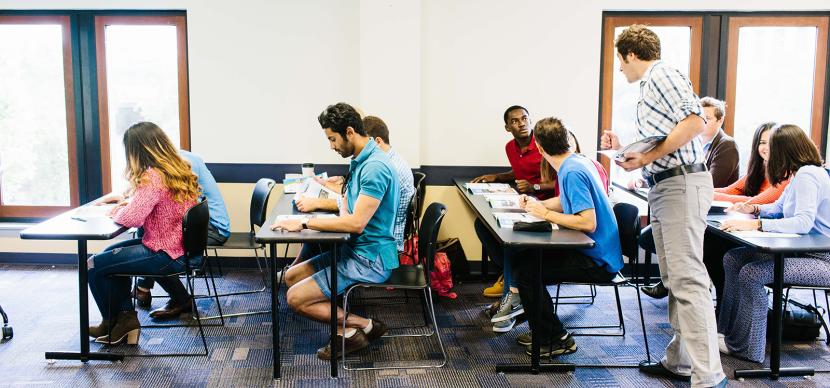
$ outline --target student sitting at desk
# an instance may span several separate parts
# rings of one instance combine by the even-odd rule
[[[398,267],[399,263],[394,235],[394,221],[400,195],[398,179],[388,157],[367,135],[357,111],[348,104],[339,103],[327,107],[318,118],[332,149],[345,158],[352,158],[347,176],[344,180],[341,216],[333,218],[290,219],[276,222],[270,227],[275,230],[298,231],[305,229],[352,234],[351,239],[338,247],[337,276],[337,290],[330,290],[331,252],[324,252],[308,260],[291,267],[285,273],[285,281],[288,287],[287,300],[292,309],[300,314],[317,321],[328,322],[331,318],[331,304],[336,296],[344,292],[346,287],[359,282],[372,283],[381,283],[387,280],[392,270]],[[347,329],[342,333],[343,309],[338,309],[338,343],[325,346],[317,351],[318,358],[328,360],[339,355],[343,350],[347,354],[367,347],[370,342],[379,338],[386,332],[386,326],[376,319],[369,319],[350,313],[346,322]],[[340,343],[345,336],[345,350],[340,349]]]
[[[547,160],[543,158],[541,162],[541,173],[542,181],[548,181],[556,183],[557,179],[556,172]],[[590,159],[596,168],[605,191],[608,192],[609,184],[609,177],[607,172],[603,166],[599,162],[594,159]],[[569,140],[570,150],[575,153],[581,155],[581,148],[575,135],[569,129]],[[554,188],[555,196],[559,196],[559,188],[557,184]]]
[[[535,129],[536,141],[543,156],[557,171],[560,196],[540,202],[525,196],[522,197],[521,205],[529,213],[563,227],[581,231],[596,242],[593,248],[551,252],[542,264],[541,283],[535,283],[535,277],[538,269],[534,260],[527,254],[515,257],[512,263],[514,276],[527,314],[532,315],[537,307],[541,303],[540,319],[536,326],[529,320],[531,334],[522,334],[517,339],[520,345],[526,346],[526,353],[531,354],[531,336],[537,336],[541,346],[541,358],[573,353],[578,349],[576,343],[553,311],[553,305],[545,285],[569,281],[609,282],[623,266],[617,223],[611,206],[596,169],[590,159],[572,152],[568,140],[568,131],[560,120],[555,118],[545,118],[537,123]],[[534,288],[542,303],[532,298]]]
[[[830,172],[824,168],[818,150],[802,129],[794,125],[783,125],[771,131],[770,142],[770,154],[766,170],[770,183],[775,186],[791,178],[791,182],[778,200],[771,204],[762,205],[741,203],[733,206],[731,210],[760,216],[755,220],[726,220],[720,228],[726,231],[757,230],[772,232],[807,234],[814,233],[830,236]],[[719,341],[720,352],[760,363],[764,361],[766,340],[768,299],[763,287],[773,281],[773,266],[772,255],[741,247],[729,251],[724,258],[725,280],[724,300],[718,316],[718,332],[723,335]],[[787,258],[783,274],[785,284],[821,286],[830,286],[830,252],[819,252]]]
[[[182,225],[184,214],[195,204],[200,192],[196,175],[192,172],[189,164],[181,157],[164,132],[153,123],[141,122],[129,128],[124,135],[123,141],[127,160],[126,174],[133,194],[128,202],[120,202],[110,213],[116,223],[129,227],[143,227],[145,232],[142,238],[130,240],[112,245],[89,259],[89,287],[103,318],[101,324],[89,328],[90,336],[97,338],[96,342],[111,344],[122,343],[126,338],[127,344],[137,345],[140,333],[140,325],[131,301],[130,279],[126,277],[108,277],[116,273],[141,273],[164,276],[185,270]],[[170,294],[171,300],[179,304],[190,300],[188,293],[177,277],[158,279]],[[107,335],[110,321],[115,323],[111,330],[112,338]]]

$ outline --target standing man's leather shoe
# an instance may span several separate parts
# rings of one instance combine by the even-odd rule
[[[151,305],[151,301],[152,299],[150,290],[144,291],[136,286],[133,291],[133,298],[135,298],[139,307],[144,308],[149,308]]]
[[[652,298],[657,299],[662,299],[668,296],[668,289],[664,286],[662,282],[658,282],[658,283],[652,286],[646,286],[641,288],[642,292]]]
[[[189,297],[186,301],[182,302],[175,301],[170,299],[164,307],[154,310],[149,313],[150,317],[157,320],[164,320],[175,319],[184,313],[188,313],[192,311],[192,299]]]

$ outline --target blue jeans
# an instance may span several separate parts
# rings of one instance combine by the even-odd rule
[[[130,292],[131,283],[129,277],[108,277],[112,274],[123,273],[136,273],[163,276],[185,271],[184,256],[178,260],[174,260],[164,251],[153,252],[141,243],[139,238],[118,243],[108,247],[105,251],[93,256],[89,259],[88,281],[90,289],[101,314],[104,319],[109,319],[111,315],[123,311],[133,311]],[[159,278],[160,285],[163,281],[172,299],[180,303],[187,300],[188,296],[187,291],[177,277]]]
[[[387,280],[391,274],[391,270],[385,270],[380,256],[370,259],[356,254],[348,244],[342,244],[338,247],[337,274],[337,286],[336,295],[342,294],[347,287],[357,283],[381,283]],[[328,250],[314,257],[309,260],[316,272],[311,276],[327,299],[332,299],[332,292],[330,284],[332,251]]]
[[[222,245],[227,241],[228,237],[221,235],[217,228],[212,224],[208,224],[208,240],[207,242],[208,246],[217,246]],[[136,281],[136,285],[144,289],[152,289],[155,283],[155,279],[151,277],[138,277]],[[171,290],[165,285],[170,283],[166,280],[159,280],[159,283],[168,294],[172,295]],[[191,264],[198,267],[201,262],[197,263],[191,259]],[[143,234],[143,227],[136,236],[140,238]]]
[[[475,232],[482,243],[487,256],[496,264],[502,268],[504,281],[505,285],[503,294],[505,294],[509,291],[509,287],[516,287],[518,286],[511,276],[511,258],[515,256],[516,252],[512,249],[508,248],[503,248],[492,234],[483,223],[477,217],[474,223]]]

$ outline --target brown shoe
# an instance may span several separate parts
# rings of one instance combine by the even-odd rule
[[[96,338],[107,335],[109,326],[109,319],[104,319],[101,323],[95,326],[89,326],[89,337]],[[113,324],[115,321],[113,318]]]
[[[154,310],[149,313],[150,317],[156,320],[167,320],[179,318],[180,315],[184,313],[188,313],[192,311],[192,299],[188,298],[185,302],[177,302],[172,299],[168,301],[164,307]]]
[[[136,286],[134,288],[132,296],[137,301],[137,305],[142,308],[150,308],[152,299],[150,290],[144,291],[140,289]]]
[[[358,351],[365,348],[369,345],[369,341],[361,329],[357,329],[355,334],[351,337],[345,339],[345,353],[348,354]],[[324,347],[317,350],[317,358],[324,360],[330,360],[332,355],[331,348],[331,344],[329,344]],[[341,355],[340,349],[343,337],[339,335],[336,338],[335,350],[336,349],[335,358],[340,357]]]
[[[129,345],[137,345],[140,335],[140,322],[138,321],[136,311],[121,311],[118,315],[115,321],[116,322],[111,329],[111,336],[106,334],[106,333],[96,339],[96,342],[106,344],[114,345],[125,341]]]
[[[387,331],[387,326],[381,321],[377,319],[372,319],[372,330],[367,333],[365,333],[368,341],[374,341],[382,337]],[[361,331],[363,330],[358,330]]]

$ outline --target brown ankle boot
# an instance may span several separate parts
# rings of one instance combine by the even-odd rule
[[[140,322],[138,321],[136,311],[121,311],[118,315],[112,328],[110,335],[105,334],[97,338],[95,342],[113,345],[118,344],[124,341],[129,345],[134,345],[138,344],[140,333]]]
[[[89,337],[96,338],[107,335],[110,321],[107,319],[103,319],[101,323],[95,326],[89,326]],[[113,323],[116,321],[113,319]]]

